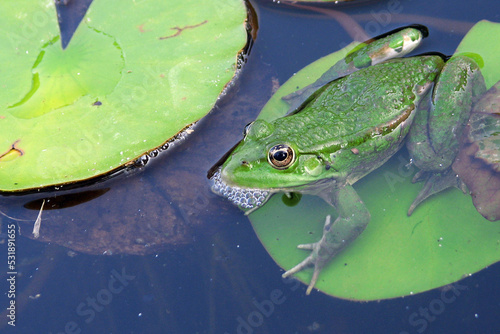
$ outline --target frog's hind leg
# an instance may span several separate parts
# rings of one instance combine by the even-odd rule
[[[456,187],[464,191],[465,187],[462,182],[450,168],[459,150],[463,129],[468,120],[473,101],[484,92],[485,88],[484,80],[477,64],[471,59],[465,56],[454,56],[445,65],[433,90],[432,95],[422,101],[419,106],[406,142],[407,146],[414,163],[422,171],[414,177],[414,182],[425,180],[425,185],[409,209],[408,216],[412,213],[417,206],[428,197],[450,187]]]
[[[404,27],[364,42],[355,47],[352,51],[349,51],[346,57],[340,60],[330,68],[319,78],[312,84],[281,98],[290,105],[287,114],[292,113],[299,109],[304,104],[308,102],[315,92],[329,83],[337,79],[350,74],[360,69],[380,63],[386,60],[398,57],[402,57],[414,50],[428,34],[427,28],[420,25],[411,25],[413,26]]]

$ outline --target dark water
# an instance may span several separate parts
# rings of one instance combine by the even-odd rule
[[[500,266],[496,264],[455,284],[450,294],[435,290],[409,297],[378,302],[358,303],[333,298],[315,292],[305,297],[305,286],[280,280],[282,271],[272,260],[258,241],[247,218],[223,199],[209,195],[205,172],[240,136],[244,125],[255,118],[270,92],[272,76],[282,82],[305,65],[353,40],[336,19],[322,14],[293,10],[278,4],[255,1],[259,24],[258,36],[238,83],[186,142],[168,155],[160,158],[143,172],[105,184],[112,189],[97,199],[87,202],[85,209],[79,211],[75,207],[47,212],[45,218],[56,217],[59,211],[69,212],[80,224],[103,217],[114,217],[103,225],[118,225],[120,216],[106,214],[115,210],[126,214],[126,208],[115,203],[137,203],[134,210],[153,211],[169,205],[177,196],[191,198],[183,189],[193,188],[199,202],[190,201],[191,207],[178,206],[177,211],[192,230],[179,244],[144,255],[130,255],[131,250],[119,252],[118,245],[112,256],[92,255],[73,251],[54,242],[44,243],[18,236],[16,250],[18,276],[16,280],[17,306],[15,329],[5,324],[6,318],[0,319],[0,332],[10,333],[396,333],[500,333],[500,294],[498,287]],[[373,36],[413,22],[429,25],[431,35],[418,52],[438,51],[451,55],[471,23],[484,19],[500,22],[500,4],[492,1],[461,2],[449,1],[376,1],[340,7],[341,11],[350,15]],[[21,208],[29,199],[3,199],[9,215],[23,218],[36,217],[36,211]],[[87,251],[96,253],[107,246],[91,244],[87,235],[71,243],[81,250],[87,241]],[[3,309],[7,307],[8,276],[0,272],[2,297],[0,303]],[[460,24],[426,22],[430,16],[464,22]],[[164,186],[164,175],[178,175],[177,183],[169,187]],[[179,164],[193,176],[182,178],[176,168]],[[143,226],[154,223],[152,218],[138,219]],[[73,238],[68,229],[57,241]],[[10,220],[2,218],[4,234]],[[91,229],[83,224],[81,233]],[[112,232],[115,239],[124,237]],[[92,216],[92,211],[100,211],[99,215]],[[153,199],[158,206],[150,205]]]

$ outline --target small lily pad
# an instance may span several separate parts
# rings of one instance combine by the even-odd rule
[[[390,161],[355,184],[354,187],[367,206],[371,214],[371,221],[361,236],[335,258],[321,273],[316,286],[320,291],[333,296],[354,300],[377,300],[414,294],[455,282],[500,260],[500,224],[486,220],[475,210],[470,197],[455,189],[451,189],[432,197],[418,207],[410,218],[405,213],[423,185],[410,183],[415,170],[406,168],[409,160],[404,151],[393,157]],[[320,239],[326,215],[336,216],[335,210],[318,197],[303,196],[300,203],[293,207],[286,206],[279,196],[274,196],[266,205],[249,216],[256,233],[269,253],[280,266],[287,270],[303,260],[309,253],[296,248],[298,244],[314,242]],[[318,60],[303,69],[283,85],[263,109],[259,118],[270,120],[283,115],[287,110],[286,102],[280,101],[281,97],[312,82],[339,58],[339,52]],[[307,270],[294,275],[308,285],[311,278],[312,270]],[[480,53],[487,65],[490,61]],[[489,39],[487,47],[492,43]],[[473,49],[478,53],[482,50]]]
[[[108,173],[132,162],[142,155],[160,146],[182,130],[208,113],[227,84],[233,77],[237,69],[238,56],[247,43],[246,21],[247,13],[243,0],[220,0],[208,3],[200,0],[170,1],[94,1],[65,49],[61,47],[54,1],[23,1],[3,5],[0,15],[0,42],[2,46],[0,57],[0,191],[21,191],[84,180]]]
[[[500,24],[498,23],[482,20],[473,26],[461,42],[456,51],[455,54],[465,54],[475,59],[478,64],[485,79],[487,90],[500,80],[500,67],[498,63],[498,56],[500,53],[500,44],[495,38],[500,35]]]

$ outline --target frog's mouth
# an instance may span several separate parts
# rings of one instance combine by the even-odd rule
[[[263,206],[274,193],[274,191],[266,189],[246,188],[242,188],[228,185],[221,179],[221,167],[211,172],[210,180],[212,184],[211,189],[213,192],[226,198],[244,210],[246,215]]]

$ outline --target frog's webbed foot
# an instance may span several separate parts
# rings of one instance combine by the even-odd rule
[[[298,248],[312,251],[307,258],[291,269],[283,274],[283,277],[288,277],[308,267],[314,267],[313,275],[310,283],[305,293],[309,294],[315,285],[322,269],[328,264],[331,259],[359,236],[367,225],[370,219],[370,215],[366,207],[356,192],[351,185],[347,184],[345,186],[334,190],[323,198],[330,204],[337,209],[338,216],[333,223],[329,214],[326,218],[321,239],[316,243],[298,245]]]
[[[307,250],[311,250],[311,253],[308,257],[291,269],[285,272],[282,276],[284,278],[288,277],[294,274],[310,267],[314,267],[313,275],[306,291],[306,294],[309,295],[311,291],[314,287],[316,283],[320,273],[323,268],[329,261],[333,254],[327,245],[325,245],[325,236],[323,236],[321,240],[317,242],[308,244],[301,244],[297,246],[297,248]],[[325,222],[325,229],[329,229],[331,220],[331,216],[327,215]]]
[[[414,183],[422,181],[426,181],[423,187],[411,205],[408,211],[408,217],[412,214],[416,207],[426,199],[432,195],[440,192],[451,187],[455,187],[461,190],[465,193],[468,191],[465,185],[455,173],[450,169],[444,172],[436,173],[430,172],[420,171],[415,175],[412,181]]]

